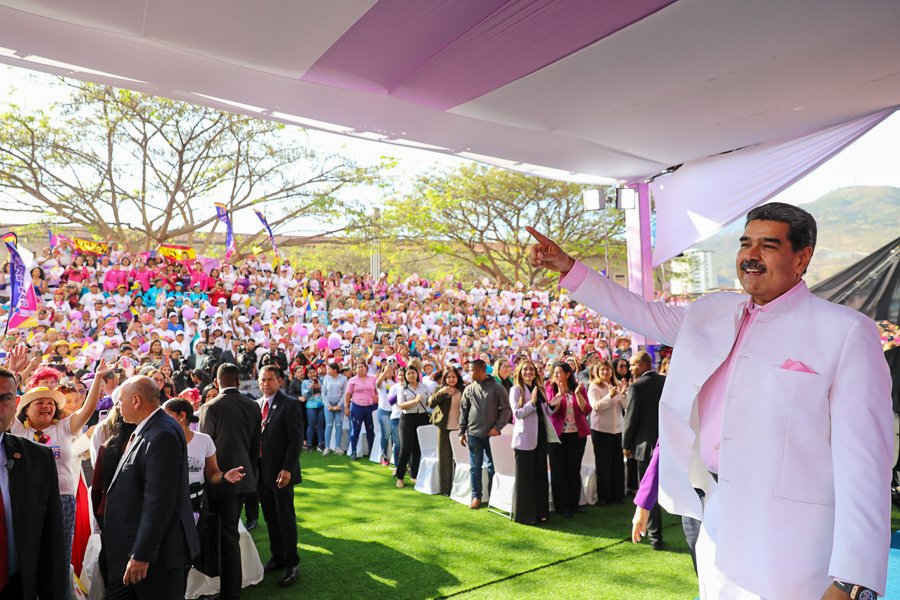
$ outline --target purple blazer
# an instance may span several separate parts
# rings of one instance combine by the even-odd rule
[[[509,402],[515,418],[513,426],[511,445],[513,449],[527,451],[536,449],[537,444],[539,420],[537,409],[531,402],[532,395],[529,389],[524,389],[525,399],[522,408],[517,407],[523,391],[514,384],[509,393]],[[549,409],[545,402],[540,404],[546,419],[552,418]]]
[[[551,421],[558,436],[562,434],[567,408],[567,403],[574,399],[574,394],[571,396],[561,398],[558,406],[550,415]],[[587,410],[583,412],[576,401],[574,408],[575,425],[576,423],[579,438],[587,437],[590,433],[590,428],[588,423],[586,417],[592,410],[589,403],[585,397],[585,402]],[[553,399],[553,388],[549,386],[547,387],[548,399]]]
[[[639,490],[635,497],[634,502],[636,505],[649,511],[657,504],[658,494],[658,477],[659,471],[658,467],[659,455],[659,443],[658,441],[653,451],[651,460],[645,473],[640,483]]]

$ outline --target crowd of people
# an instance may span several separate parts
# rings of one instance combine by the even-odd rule
[[[660,347],[652,354],[631,349],[631,333],[573,300],[564,292],[477,282],[469,288],[451,279],[394,278],[295,268],[287,258],[274,264],[261,254],[234,265],[198,261],[178,262],[122,252],[114,247],[108,256],[86,256],[59,248],[44,248],[31,267],[31,282],[41,301],[32,325],[7,332],[0,347],[0,406],[7,386],[14,402],[3,430],[49,447],[56,469],[59,504],[47,503],[44,530],[61,539],[66,555],[53,558],[80,571],[86,529],[104,533],[101,569],[110,597],[143,588],[162,598],[183,595],[183,565],[204,552],[204,526],[210,514],[221,517],[221,565],[197,567],[222,578],[222,597],[238,597],[241,585],[237,522],[244,511],[247,529],[255,528],[261,503],[269,529],[271,557],[264,571],[283,569],[282,586],[296,582],[298,561],[292,487],[300,482],[300,451],[361,457],[362,435],[370,452],[375,442],[375,420],[380,426],[380,464],[392,469],[397,488],[417,479],[421,455],[417,429],[430,423],[438,427],[439,491],[449,496],[453,477],[452,435],[470,449],[472,510],[481,507],[483,466],[494,479],[490,440],[511,422],[517,472],[512,517],[519,523],[536,524],[550,520],[550,501],[563,519],[582,511],[580,470],[588,436],[592,439],[600,503],[621,503],[646,471],[658,436],[656,417],[663,377],[648,384],[647,374],[666,375],[671,348]],[[43,585],[41,598],[73,594],[71,582],[34,578],[23,563],[10,563],[10,582],[27,592]],[[143,505],[164,523],[152,549],[129,557],[130,548],[142,539],[134,507]],[[160,497],[137,499],[136,468],[159,478]],[[892,323],[880,323],[884,350],[900,345],[900,330]],[[161,463],[139,440],[152,438],[165,452]],[[0,302],[9,295],[8,264],[0,272]],[[636,402],[638,384],[655,386],[651,400]],[[651,516],[651,542],[661,548],[661,529]],[[10,317],[9,305],[0,305],[0,326]],[[21,454],[20,446],[4,446],[7,458]],[[159,464],[185,468],[159,471]],[[167,567],[149,570],[148,562]]]

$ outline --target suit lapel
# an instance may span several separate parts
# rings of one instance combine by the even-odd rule
[[[143,443],[144,439],[143,436],[153,424],[153,421],[159,417],[159,414],[163,411],[158,411],[152,415],[142,430],[140,434],[136,435],[128,450],[119,461],[109,487],[111,489],[120,473],[123,466],[128,462],[131,457]]]
[[[30,529],[23,522],[25,516],[23,512],[23,502],[14,500],[28,498],[26,476],[27,478],[26,468],[27,464],[22,459],[23,454],[22,441],[9,433],[5,433],[3,442],[7,457],[8,479],[9,493],[15,537],[21,535]],[[27,545],[17,538],[16,543],[17,548]]]

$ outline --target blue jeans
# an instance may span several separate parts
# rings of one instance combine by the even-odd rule
[[[324,436],[325,428],[324,407],[314,408],[306,407],[307,417],[308,424],[306,438],[309,447],[313,447],[312,441],[315,436],[320,448],[324,448]]]
[[[324,443],[330,450],[340,449],[342,437],[342,423],[344,414],[342,406],[339,411],[324,410],[324,420],[325,424]],[[330,444],[332,435],[333,430],[335,439],[333,445]]]
[[[391,418],[390,423],[391,428],[390,431],[392,447],[393,461],[395,466],[399,465],[399,459],[401,447],[399,436],[399,418],[395,419]]]
[[[392,424],[392,420],[390,419],[391,411],[378,408],[377,412],[380,427],[381,437],[381,457],[384,459],[388,458],[388,448],[389,442],[395,449],[398,443],[396,439],[396,426]]]
[[[377,409],[377,405],[361,406],[351,402],[350,412],[351,428],[350,453],[358,456],[359,451],[358,446],[358,442],[362,427],[365,426],[367,445],[370,452],[374,441],[374,432],[373,413]]]
[[[490,442],[490,437],[485,437],[481,438],[468,435],[466,439],[469,448],[470,456],[470,476],[473,499],[481,499],[483,491],[482,488],[482,471],[485,461],[487,467],[490,487],[495,471],[492,456]]]

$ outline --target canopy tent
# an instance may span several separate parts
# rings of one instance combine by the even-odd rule
[[[585,183],[643,182],[668,169],[683,165],[656,188],[657,208],[679,216],[657,220],[657,235],[667,250],[656,257],[658,263],[702,238],[722,217],[760,203],[875,125],[900,99],[900,5],[894,0],[361,0],[324,1],[238,0],[87,0],[65,3],[54,0],[0,0],[0,62],[84,79],[361,138],[448,153],[538,175]],[[683,205],[686,194],[678,179],[715,159],[718,185],[747,167],[747,160],[731,160],[760,146],[771,167],[782,153],[764,151],[802,138],[807,141],[802,163],[791,169],[768,169],[766,184],[747,192],[726,211],[709,212]],[[635,256],[645,275],[649,267],[649,209],[638,213],[642,241]],[[704,207],[715,207],[719,198],[704,196]],[[662,188],[670,186],[680,192],[668,199]],[[649,204],[648,188],[644,187],[640,202]],[[831,133],[835,127],[849,128],[842,136]]]
[[[876,320],[887,320],[895,323],[900,322],[900,236],[863,259],[815,286],[810,290],[815,294],[830,301],[852,307]]]

